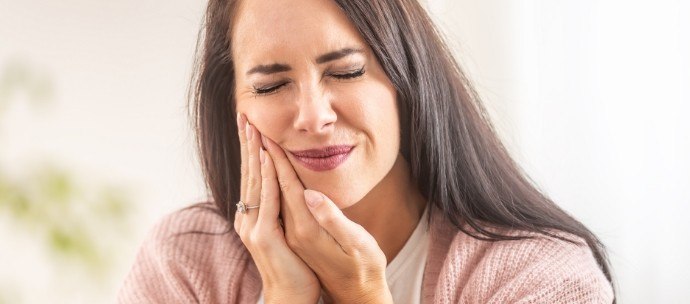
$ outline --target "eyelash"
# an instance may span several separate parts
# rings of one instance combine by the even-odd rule
[[[346,80],[360,77],[365,74],[365,70],[363,66],[362,68],[358,70],[351,73],[345,74],[333,74],[329,75],[341,80]],[[288,83],[282,83],[282,84],[267,88],[253,88],[253,94],[258,96],[259,95],[268,95],[277,91],[278,89],[287,84]]]

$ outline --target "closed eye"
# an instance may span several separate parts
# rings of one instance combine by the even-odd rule
[[[362,67],[362,68],[356,71],[350,73],[342,74],[332,74],[330,75],[338,79],[349,79],[356,78],[362,76],[365,72],[364,67]]]
[[[287,84],[288,83],[283,83],[281,84],[269,87],[261,88],[254,88],[252,93],[255,95],[268,95],[275,92],[281,87]]]
[[[253,88],[252,93],[256,96],[269,95],[278,91],[282,87],[289,83],[287,82],[276,85],[260,88]],[[352,79],[360,77],[365,74],[365,69],[363,67],[358,70],[354,71],[350,73],[346,73],[342,74],[334,73],[328,75],[337,79],[341,80],[345,80]]]

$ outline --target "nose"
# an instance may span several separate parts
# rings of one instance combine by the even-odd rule
[[[323,134],[333,131],[335,121],[337,120],[337,115],[332,107],[330,98],[318,90],[309,90],[312,92],[304,94],[298,103],[298,114],[296,119],[294,122],[294,128],[304,133]]]

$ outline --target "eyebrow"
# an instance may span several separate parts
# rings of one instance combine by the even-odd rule
[[[324,54],[319,56],[315,60],[317,64],[321,64],[332,61],[337,60],[352,54],[365,52],[361,49],[348,47],[340,50],[335,51]],[[262,65],[258,65],[248,70],[246,74],[249,75],[256,73],[265,74],[270,74],[288,71],[292,68],[286,64],[276,63],[274,64]]]

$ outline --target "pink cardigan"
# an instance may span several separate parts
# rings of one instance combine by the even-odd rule
[[[422,286],[423,303],[611,303],[613,299],[612,288],[599,268],[589,248],[583,244],[576,245],[554,238],[542,236],[527,240],[490,242],[474,239],[453,226],[434,206],[431,210],[430,245]],[[132,267],[119,291],[117,303],[257,303],[263,285],[257,268],[238,236],[223,218],[203,208],[181,209],[166,216],[154,227],[141,247]],[[175,233],[189,231],[221,232],[229,227],[231,232],[220,235],[187,234],[174,237]]]

